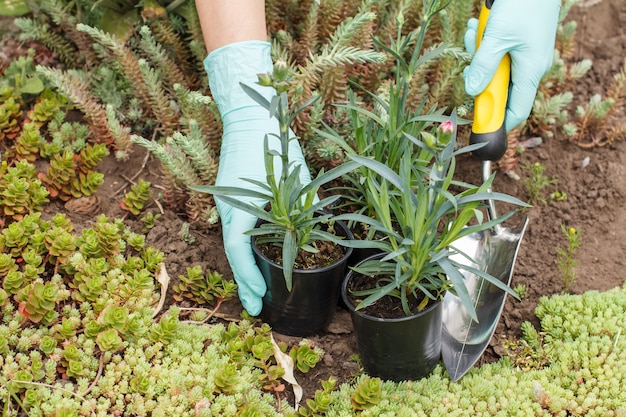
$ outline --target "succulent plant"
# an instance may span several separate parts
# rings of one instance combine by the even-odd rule
[[[55,417],[78,417],[78,415],[79,415],[77,411],[65,408],[59,408],[55,413]]]
[[[89,258],[96,258],[102,256],[100,248],[100,240],[97,233],[94,229],[84,229],[80,237],[78,238],[76,243],[79,249],[80,253]],[[102,259],[104,262],[104,258],[99,258]]]
[[[154,323],[151,327],[149,333],[149,339],[154,342],[159,342],[166,345],[173,341],[179,329],[179,322],[178,318],[179,310],[176,308],[170,308],[165,315],[162,316],[158,323]]]
[[[127,246],[131,247],[137,251],[141,251],[145,246],[146,241],[144,235],[126,231],[124,238],[126,240]]]
[[[2,230],[2,245],[9,254],[14,258],[20,257],[22,252],[28,244],[28,235],[21,223],[13,223]]]
[[[70,233],[62,227],[55,226],[46,232],[45,239],[45,244],[52,261],[55,263],[60,264],[66,263],[68,259],[74,252],[76,248],[76,238]]]
[[[98,335],[103,329],[96,321],[89,321],[85,326],[84,330],[85,334],[88,338],[95,339]]]
[[[41,322],[45,325],[49,325],[55,320],[58,315],[55,309],[58,298],[58,288],[53,283],[49,282],[44,283],[36,282],[21,289],[16,296],[16,300],[20,301],[20,311],[23,316],[35,323]]]
[[[71,187],[70,193],[72,198],[79,198],[85,196],[90,196],[96,192],[98,188],[104,181],[104,174],[98,172],[90,171],[86,173],[81,172],[70,181]]]
[[[221,368],[216,372],[214,381],[215,385],[215,391],[218,393],[228,394],[236,392],[238,381],[239,383],[239,369],[234,363],[230,363],[225,366]]]
[[[1,288],[0,289],[0,308],[7,304],[9,301],[9,296],[5,290]]]
[[[7,253],[0,253],[0,277],[3,277],[7,275],[9,271],[17,269],[18,267],[15,261],[11,255]]]
[[[144,375],[138,375],[130,380],[130,387],[132,391],[138,393],[143,394],[147,393],[151,385],[150,379]]]
[[[34,165],[25,160],[17,162],[14,166],[8,167],[7,162],[3,160],[0,166],[0,207],[3,215],[11,217],[15,220],[19,220],[27,214],[36,212],[42,210],[44,204],[48,202],[48,192],[42,184],[36,177]]]
[[[93,228],[97,235],[100,252],[105,258],[110,258],[114,255],[120,253],[122,246],[122,233],[124,226],[120,221],[110,221],[106,215],[100,215],[96,220],[96,222]]]
[[[58,197],[68,199],[69,191],[69,184],[71,180],[75,175],[74,166],[74,159],[72,151],[68,149],[63,152],[54,155],[50,161],[50,166],[45,174],[41,173],[39,177],[48,187],[51,197]]]
[[[311,417],[324,416],[330,409],[332,401],[331,392],[335,389],[337,381],[332,377],[327,380],[322,382],[322,389],[317,390],[314,395],[314,397],[306,400],[306,406],[298,409],[297,415],[304,417]]]
[[[208,271],[204,275],[200,266],[187,267],[187,275],[179,275],[180,283],[172,287],[175,292],[174,299],[181,302],[184,299],[188,299],[198,304],[210,304],[214,303],[215,299],[226,299],[231,298],[235,295],[236,285],[233,281],[228,281],[219,273],[215,271]]]
[[[68,344],[63,349],[61,362],[65,369],[66,375],[75,377],[82,376],[83,372],[83,365],[81,359],[82,354],[80,348],[75,344]]]
[[[29,266],[34,268],[34,273],[38,274],[42,274],[46,268],[43,264],[43,257],[33,249],[28,246],[22,253],[22,258],[24,262],[24,269]]]
[[[33,376],[31,372],[23,369],[19,371],[14,375],[11,386],[11,389],[17,391],[26,389],[28,385],[27,383],[33,381]]]
[[[305,373],[314,368],[321,358],[324,353],[319,348],[315,348],[305,341],[302,341],[298,346],[294,346],[290,351],[289,354],[293,361],[296,367],[300,372]]]
[[[39,344],[39,350],[41,350],[44,354],[48,355],[52,354],[57,346],[57,341],[53,338],[49,336],[45,335],[41,340]]]
[[[105,326],[111,327],[115,329],[120,332],[124,333],[129,319],[129,312],[128,308],[112,305],[110,305],[102,311],[100,315],[98,320],[98,324]]]
[[[69,360],[67,364],[66,373],[68,376],[73,377],[79,377],[84,375],[84,371],[82,362],[75,360]]]
[[[136,216],[140,214],[149,198],[151,193],[150,190],[151,183],[142,179],[140,179],[137,183],[131,186],[131,191],[126,193],[120,205],[121,209],[128,211]]]
[[[20,131],[20,126],[18,121],[22,114],[21,105],[12,97],[10,97],[3,101],[0,107],[0,142],[5,141],[12,140],[16,138]]]
[[[99,348],[103,351],[110,351],[114,352],[120,349],[123,345],[123,341],[116,329],[111,328],[111,329],[106,330],[99,333],[96,338],[96,342]]]
[[[74,271],[73,279],[69,284],[69,286],[79,291],[72,291],[72,298],[81,302],[88,301],[94,303],[105,293],[105,273],[109,270],[110,266],[105,258],[89,258],[86,260],[83,259],[83,263],[78,267],[75,263],[77,258],[75,257],[69,262],[73,263]]]
[[[156,223],[162,215],[158,213],[156,214],[155,214],[151,212],[147,212],[140,220],[144,225],[142,232],[147,232],[150,230],[155,227]]]
[[[85,174],[92,172],[105,156],[110,155],[106,145],[102,143],[91,145],[93,144],[87,144],[79,153],[77,157],[77,166],[80,171]]]
[[[158,250],[151,246],[145,249],[141,254],[141,258],[144,263],[144,267],[151,272],[155,272],[164,259],[164,253]]]
[[[59,112],[63,113],[60,107],[61,104],[58,98],[50,97],[46,97],[42,95],[38,99],[31,110],[27,114],[29,121],[29,123],[35,126],[40,127],[54,118],[57,113]]]
[[[364,378],[361,382],[356,385],[350,397],[352,408],[358,411],[366,410],[379,403],[382,397],[382,381],[378,378]]]
[[[59,227],[64,229],[69,232],[72,232],[74,228],[71,222],[71,219],[66,216],[65,214],[61,213],[56,213],[52,218],[49,223],[40,223],[41,226],[47,230],[51,227]]]
[[[108,150],[104,144],[91,145],[87,144],[77,155],[71,149],[66,148],[52,154],[49,167],[45,173],[40,173],[39,178],[47,185],[50,196],[66,201],[72,198],[77,198],[92,195],[103,182],[104,178],[103,174],[93,170],[99,161],[108,154]]]
[[[10,295],[15,294],[23,287],[24,281],[24,277],[22,272],[17,270],[10,270],[4,278],[3,285],[3,289]]]
[[[37,125],[30,123],[24,124],[24,126],[22,131],[16,140],[15,147],[15,153],[18,160],[26,160],[33,163],[37,158],[40,149],[44,142],[44,140]]]
[[[62,317],[61,321],[53,325],[50,329],[50,334],[54,336],[57,340],[62,341],[70,340],[77,334],[77,330],[81,327],[81,321],[76,317]]]
[[[41,396],[39,391],[34,389],[27,389],[24,394],[23,402],[22,404],[23,408],[27,409],[32,407],[36,407],[40,402],[41,400]]]

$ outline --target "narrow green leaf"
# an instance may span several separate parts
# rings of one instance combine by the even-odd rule
[[[301,212],[300,218],[307,218],[311,217],[314,212],[323,211],[324,208],[336,201],[342,197],[339,195],[333,195],[335,196],[328,197],[318,201],[312,204]],[[313,219],[317,222],[322,219]],[[331,218],[329,213],[327,218]]]
[[[268,223],[264,223],[261,227],[255,228],[245,232],[246,235],[252,236],[275,235],[282,235],[285,233],[285,229],[284,225],[274,224]]]
[[[373,290],[372,289],[372,293],[357,305],[356,308],[358,310],[362,309],[371,305],[383,297],[387,295],[396,289],[395,283],[391,283]]]
[[[228,196],[223,195],[216,198],[234,207],[241,210],[246,212],[260,219],[270,222],[274,222],[274,218],[268,214],[268,212],[262,207],[257,206],[247,202],[242,202],[241,200]]]
[[[302,191],[303,194],[307,192],[312,189],[317,190],[323,185],[352,171],[357,168],[359,164],[352,161],[349,161],[338,166],[326,172],[322,172],[312,181],[303,188]]]
[[[271,199],[271,195],[256,190],[239,187],[221,186],[189,186],[189,188],[195,191],[206,193],[210,193],[217,196],[230,196],[247,197],[267,200]]]
[[[436,47],[432,49],[423,55],[416,61],[414,66],[412,70],[418,68],[426,62],[437,57],[445,52],[451,45],[447,43],[443,43]]]
[[[267,195],[270,196],[272,191],[272,190],[269,185],[265,182],[257,180],[251,179],[244,179],[244,181],[246,181],[262,190],[263,190],[267,191]]]
[[[289,123],[291,123],[297,116],[299,114],[306,108],[321,98],[321,96],[317,95],[315,95],[306,101],[295,110],[291,113]]]
[[[292,288],[292,278],[295,261],[298,251],[297,237],[295,232],[291,230],[287,230],[284,237],[282,254],[283,256],[283,269],[286,287],[290,292]]]
[[[240,85],[247,95],[255,101],[264,108],[268,110],[269,112],[270,106],[270,102],[260,93],[255,89],[243,83],[240,83]]]
[[[451,262],[457,269],[461,270],[465,270],[484,279],[497,287],[508,294],[514,297],[515,299],[520,300],[519,295],[511,288],[508,285],[492,275],[472,266],[452,261]]]
[[[321,130],[316,128],[312,128],[314,132],[321,137],[327,139],[331,141],[340,147],[344,152],[353,154],[357,152],[334,130],[324,122],[322,122],[323,127],[324,125],[325,130]]]
[[[396,250],[392,252],[387,253],[381,260],[382,261],[389,261],[406,253],[410,249],[405,246],[402,246]]]
[[[364,166],[372,170],[401,190],[403,189],[403,183],[401,178],[392,170],[389,167],[382,163],[373,159],[356,155],[348,155],[351,159]]]
[[[333,218],[335,220],[349,222],[362,223],[367,224],[386,235],[394,237],[398,241],[402,240],[402,236],[393,230],[387,228],[380,222],[367,216],[361,214],[355,213],[347,213],[338,215]]]
[[[340,107],[355,111],[364,116],[368,119],[375,121],[379,126],[385,126],[386,122],[376,114],[368,110],[362,108],[355,105],[348,104],[338,105]],[[377,99],[380,100],[380,98]]]
[[[387,252],[392,249],[389,244],[383,241],[373,240],[343,240],[341,243],[342,246],[350,247],[358,249],[378,249],[383,252]]]
[[[282,97],[274,95],[276,96],[273,96],[270,102],[269,109],[269,113],[270,117],[278,117],[278,113],[280,110],[280,104],[281,98]]]
[[[444,271],[451,282],[454,293],[459,298],[469,314],[474,321],[478,321],[475,306],[472,300],[465,283],[463,275],[459,271],[456,266],[451,263],[448,258],[441,258],[438,263]]]

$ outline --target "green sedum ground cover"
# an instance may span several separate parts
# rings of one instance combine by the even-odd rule
[[[542,299],[536,311],[542,325],[543,343],[538,354],[544,354],[548,365],[542,369],[521,369],[510,359],[473,369],[457,383],[451,382],[440,366],[430,378],[402,384],[383,383],[381,387],[382,395],[378,403],[360,414],[364,416],[603,416],[626,416],[626,342],[623,332],[626,321],[626,287],[602,293],[594,291],[579,295],[562,295]],[[353,415],[349,400],[354,387],[344,385],[339,392],[334,394],[334,404],[327,416],[342,416]],[[537,335],[528,330],[525,337],[532,339]]]
[[[18,398],[28,416],[128,415],[139,416],[280,416],[307,415],[338,416],[626,416],[626,339],[622,333],[626,322],[626,286],[602,293],[593,291],[580,295],[562,295],[542,299],[536,311],[542,326],[540,334],[529,326],[525,327],[525,357],[514,356],[472,370],[457,383],[451,382],[441,365],[429,378],[403,383],[383,382],[361,374],[354,382],[336,387],[330,383],[296,411],[284,402],[279,405],[275,397],[266,389],[281,371],[272,360],[273,355],[267,325],[256,329],[246,320],[238,324],[208,326],[176,323],[176,311],[169,311],[171,336],[168,343],[154,342],[149,338],[139,338],[122,351],[109,353],[97,383],[89,388],[93,376],[60,382],[40,378],[40,383],[18,383],[19,371],[27,365],[31,376],[40,373],[52,375],[56,370],[46,365],[39,350],[31,349],[35,339],[44,337],[22,329],[23,318],[7,304],[3,307],[0,329],[0,398],[4,404],[4,415],[18,415]],[[94,343],[84,342],[77,359],[93,370]],[[54,350],[43,348],[54,359]]]

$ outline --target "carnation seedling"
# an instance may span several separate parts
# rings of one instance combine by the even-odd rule
[[[279,133],[266,134],[264,138],[264,160],[266,175],[266,183],[245,177],[250,187],[214,186],[196,186],[191,188],[196,191],[210,193],[231,206],[246,212],[261,220],[259,226],[245,233],[256,237],[256,244],[279,247],[281,251],[281,260],[286,288],[291,291],[296,259],[301,252],[318,253],[316,242],[331,242],[335,244],[341,243],[341,238],[332,233],[333,222],[330,214],[321,214],[324,208],[338,200],[340,196],[336,195],[318,199],[318,192],[322,186],[357,168],[358,164],[352,161],[343,164],[326,172],[320,172],[309,184],[304,184],[300,177],[300,171],[305,168],[290,159],[288,151],[291,142],[298,139],[290,132],[290,125],[302,110],[315,101],[317,97],[312,98],[293,111],[289,106],[287,91],[289,82],[286,63],[280,61],[275,64],[273,74],[258,74],[258,85],[265,87],[274,87],[276,93],[269,102],[261,93],[249,86],[241,84],[245,92],[262,107],[269,111],[269,115],[278,121]],[[270,137],[278,139],[279,150],[270,147]],[[275,159],[280,160],[280,170],[275,170]],[[268,202],[259,206],[254,200]],[[241,197],[254,199],[245,202]]]

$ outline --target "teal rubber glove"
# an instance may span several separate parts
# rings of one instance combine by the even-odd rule
[[[464,40],[467,51],[474,55],[470,65],[464,71],[465,88],[467,93],[474,96],[479,94],[485,89],[504,55],[509,52],[511,59],[511,83],[505,119],[507,132],[526,120],[531,112],[537,89],[542,77],[552,65],[556,32],[558,22],[561,0],[495,0],[492,6],[480,46],[476,52],[476,36],[478,24],[478,19],[470,19]]]
[[[221,114],[223,125],[223,133],[216,185],[254,188],[252,184],[243,179],[250,179],[266,182],[266,173],[264,162],[264,136],[272,132],[278,134],[279,128],[277,120],[269,118],[269,111],[262,107],[248,96],[241,87],[240,82],[254,88],[269,100],[276,94],[274,89],[257,85],[258,73],[272,73],[273,65],[270,55],[270,44],[262,41],[245,41],[226,45],[211,52],[203,62],[208,75],[211,92]],[[255,262],[251,246],[250,237],[243,233],[255,227],[256,218],[223,202],[217,197],[216,203],[222,226],[225,251],[238,286],[239,297],[245,309],[253,316],[258,315],[262,308],[262,298],[266,291],[266,284]],[[301,165],[306,168],[306,164],[299,144],[296,140],[290,142],[289,157],[294,166]],[[270,149],[280,151],[280,143],[278,139],[269,134]],[[301,181],[306,184],[311,181],[309,171],[301,168]],[[249,198],[240,199],[263,207],[267,202]],[[281,169],[280,158],[275,158],[275,172],[280,176]]]

